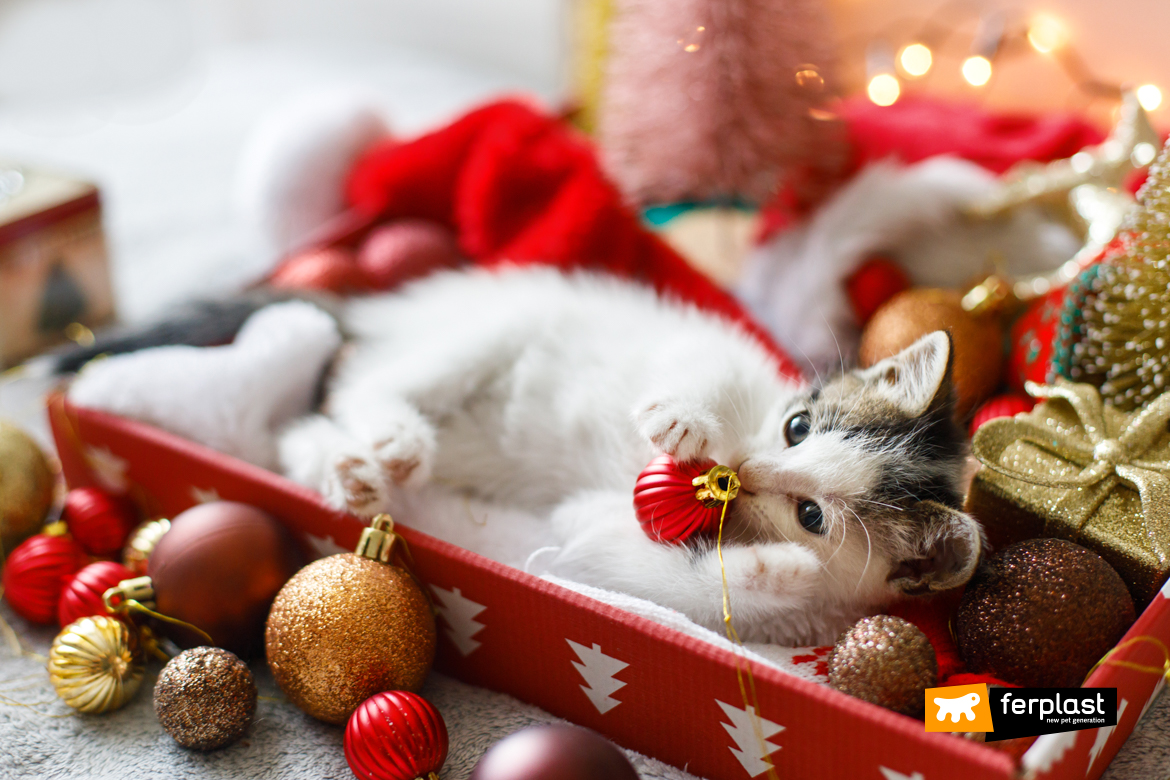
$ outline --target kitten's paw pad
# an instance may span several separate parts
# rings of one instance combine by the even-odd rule
[[[346,456],[338,459],[334,465],[332,478],[324,491],[327,501],[335,508],[363,516],[371,516],[385,509],[388,497],[384,477],[379,467],[365,458],[356,456]]]
[[[724,554],[729,576],[742,589],[771,596],[798,600],[810,595],[815,588],[821,565],[815,554],[795,544],[769,544],[727,549]]]
[[[685,461],[703,457],[720,430],[720,423],[714,415],[699,407],[678,403],[662,402],[647,405],[635,414],[635,421],[640,433],[659,450],[681,461]]]
[[[386,475],[395,484],[414,487],[421,486],[429,479],[435,455],[435,444],[433,432],[428,428],[420,426],[403,426],[398,430],[384,435],[373,443],[375,459]]]

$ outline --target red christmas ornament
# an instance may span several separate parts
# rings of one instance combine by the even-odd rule
[[[324,247],[305,251],[284,260],[268,278],[268,285],[280,289],[327,291],[342,294],[369,290],[371,286],[368,276],[357,264],[351,251],[337,247]]]
[[[18,546],[9,556],[3,572],[4,595],[12,608],[22,617],[34,623],[49,624],[56,619],[59,598],[69,579],[87,563],[86,554],[75,540],[63,533],[64,526],[57,526],[62,532],[51,531],[35,535]]]
[[[682,544],[696,534],[713,534],[718,528],[724,501],[732,499],[738,494],[739,481],[734,471],[711,460],[694,461],[681,463],[666,454],[651,461],[638,477],[634,490],[634,505],[637,517],[643,529],[650,538],[663,543]]]
[[[377,694],[364,701],[349,718],[344,737],[344,752],[351,770],[361,780],[414,780],[421,778],[436,780],[448,753],[448,733],[441,715],[433,705],[419,695],[404,691],[390,691]]]
[[[878,309],[897,294],[911,287],[909,277],[900,266],[889,258],[879,255],[874,255],[869,258],[845,280],[846,291],[859,325],[865,325]]]
[[[122,564],[108,561],[101,561],[86,566],[70,578],[62,591],[57,608],[57,617],[59,625],[63,627],[81,618],[109,614],[102,599],[104,593],[124,580],[134,577],[133,573]]]
[[[92,555],[103,557],[112,556],[120,552],[137,520],[129,506],[125,503],[96,488],[87,487],[71,490],[67,495],[61,518],[67,525],[72,536],[83,549]]]
[[[373,229],[358,251],[357,262],[377,289],[391,289],[407,281],[441,269],[458,267],[462,261],[455,238],[450,230],[437,223],[424,220],[401,220]]]
[[[980,426],[991,420],[1002,417],[1012,417],[1018,414],[1032,410],[1038,404],[1036,400],[1026,395],[1012,393],[994,396],[981,405],[976,411],[969,427],[969,433],[972,437]]]

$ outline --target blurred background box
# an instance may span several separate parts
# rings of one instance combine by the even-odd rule
[[[84,340],[91,337],[89,329],[111,321],[114,313],[107,249],[102,227],[99,190],[90,183],[47,172],[24,169],[0,161],[0,368],[13,365],[65,339]]]

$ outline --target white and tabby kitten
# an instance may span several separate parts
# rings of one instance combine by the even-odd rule
[[[730,323],[623,281],[542,269],[444,273],[394,294],[353,302],[343,316],[352,342],[328,382],[323,411],[286,429],[279,442],[282,467],[289,476],[320,491],[336,506],[368,515],[391,507],[396,493],[433,481],[482,499],[549,514],[560,545],[549,571],[592,585],[632,594],[674,608],[709,628],[721,623],[720,565],[710,543],[671,547],[646,538],[633,515],[632,490],[639,471],[660,452],[681,460],[706,456],[739,470],[744,489],[729,511],[730,537],[724,556],[737,628],[744,639],[792,644],[827,643],[858,617],[903,594],[922,594],[957,586],[969,578],[981,550],[980,527],[958,509],[965,437],[952,420],[951,347],[946,333],[932,333],[891,359],[812,388],[780,377],[770,353]]]

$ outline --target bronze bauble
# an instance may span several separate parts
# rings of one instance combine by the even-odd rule
[[[944,330],[950,333],[954,348],[953,377],[958,399],[956,417],[964,418],[999,387],[1002,374],[1003,358],[1003,331],[994,315],[975,315],[962,308],[962,295],[957,291],[916,287],[894,296],[875,313],[863,331],[858,356],[860,365],[866,367],[897,353],[931,331]]]
[[[1127,587],[1115,570],[1099,555],[1071,542],[1055,538],[1022,541],[988,557],[968,584],[953,624],[959,649],[970,672],[990,674],[1004,681],[1028,687],[1079,687],[1094,664],[1110,650],[1135,620],[1135,608]]]
[[[828,657],[829,683],[837,690],[901,713],[920,717],[924,710],[924,690],[937,684],[938,667],[934,649],[925,635],[915,626],[902,618],[886,615],[862,618],[841,636]]]
[[[221,501],[199,505],[177,515],[150,555],[147,568],[153,583],[157,612],[193,625],[210,635],[216,645],[247,659],[262,651],[264,623],[274,596],[303,563],[302,553],[291,534],[280,522],[256,508],[240,503]],[[206,644],[206,640],[183,628],[161,623],[159,628],[183,648]]]
[[[637,780],[638,774],[627,758],[617,746],[595,733],[585,728],[564,724],[552,724],[525,728],[514,733],[492,746],[481,758],[472,771],[470,780]]]
[[[303,568],[280,591],[268,617],[266,637],[267,658],[274,677],[289,699],[307,713],[328,723],[342,724],[365,699],[385,690],[419,690],[433,661],[436,639],[434,619],[430,604],[416,582],[404,569],[347,552],[319,560]]]
[[[203,646],[184,651],[169,661],[159,674],[153,697],[155,711],[163,728],[183,747],[196,750],[212,750],[232,744],[246,733],[253,719],[257,703],[257,689],[251,672],[246,664],[227,650]]]
[[[54,489],[54,477],[43,453],[34,440],[14,425],[0,421],[0,562],[23,541],[39,531],[52,504]]]

